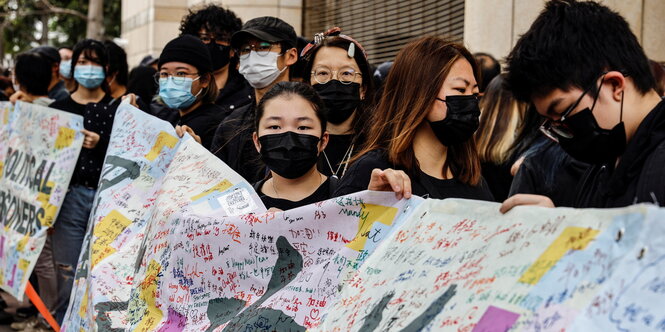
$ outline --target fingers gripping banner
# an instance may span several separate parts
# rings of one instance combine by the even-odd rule
[[[49,108],[19,101],[14,108],[10,103],[0,103],[0,219],[3,225],[0,234],[0,287],[16,298],[22,299],[27,282],[44,245],[48,228],[53,226],[66,193],[83,141],[82,126],[83,120],[80,116]]]

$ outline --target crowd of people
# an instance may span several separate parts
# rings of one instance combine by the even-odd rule
[[[393,61],[373,67],[362,44],[336,27],[316,35],[310,42],[298,37],[293,27],[277,17],[262,17],[243,22],[231,11],[212,4],[189,12],[181,22],[180,35],[167,44],[157,59],[149,56],[129,72],[126,52],[113,42],[84,39],[72,47],[41,46],[18,55],[10,74],[0,78],[0,98],[47,106],[83,116],[85,140],[68,192],[31,280],[50,311],[62,322],[69,300],[74,275],[118,105],[124,98],[141,110],[171,123],[179,135],[187,133],[247,180],[269,209],[286,210],[361,190],[394,191],[399,198],[414,195],[438,199],[461,198],[501,202],[501,214],[521,205],[609,208],[644,202],[665,206],[665,71],[663,65],[648,59],[624,17],[594,1],[551,0],[503,63],[486,53],[473,53],[462,45],[436,36],[424,36],[405,45]],[[25,306],[13,316],[2,311],[2,319],[24,318],[11,326],[18,331],[49,331],[32,306]]]

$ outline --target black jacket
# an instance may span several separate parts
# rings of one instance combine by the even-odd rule
[[[610,164],[593,166],[583,176],[575,207],[594,207],[601,208],[622,207],[637,203],[646,202],[665,206],[665,101],[661,101],[643,120],[622,155],[620,161],[616,167]]]
[[[202,104],[196,109],[184,115],[177,120],[176,124],[181,126],[186,125],[190,127],[201,139],[201,143],[206,149],[210,150],[211,145],[215,131],[215,130],[220,122],[223,114],[221,107],[214,104]]]
[[[224,117],[236,110],[244,106],[254,102],[254,90],[245,79],[243,76],[235,71],[231,71],[227,82],[224,87],[220,90],[217,98],[215,104],[219,105],[224,110]]]
[[[255,147],[252,139],[252,135],[254,131],[255,106],[253,102],[230,113],[221,124],[217,128],[212,143],[210,151],[223,161],[246,180],[251,183],[257,182],[265,177],[266,173],[266,168],[264,164],[260,159],[260,156]]]

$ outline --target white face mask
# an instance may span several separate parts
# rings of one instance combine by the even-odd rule
[[[253,88],[258,89],[264,88],[272,83],[287,67],[286,65],[281,71],[277,66],[277,59],[280,54],[273,52],[269,52],[263,56],[254,51],[251,51],[248,57],[244,59],[240,59],[239,73],[243,75]]]

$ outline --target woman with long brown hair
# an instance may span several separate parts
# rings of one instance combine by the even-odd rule
[[[424,37],[405,46],[399,53],[386,81],[383,95],[373,115],[365,146],[352,160],[347,174],[343,177],[335,195],[341,195],[365,189],[392,190],[408,198],[412,192],[416,195],[442,199],[450,197],[489,200],[494,200],[481,175],[480,164],[473,135],[478,126],[479,111],[478,104],[478,68],[472,55],[462,46],[437,37]]]

